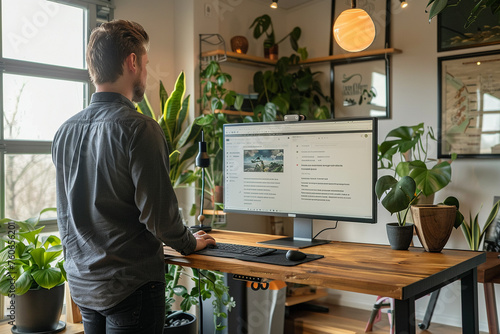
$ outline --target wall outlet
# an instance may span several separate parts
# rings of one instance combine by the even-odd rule
[[[207,17],[212,17],[213,9],[213,7],[211,3],[205,3],[204,8],[204,16]]]

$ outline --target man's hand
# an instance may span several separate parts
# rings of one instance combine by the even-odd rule
[[[196,252],[205,248],[209,245],[215,245],[216,243],[215,239],[210,235],[203,231],[199,231],[193,234],[196,239],[197,242],[195,250]]]

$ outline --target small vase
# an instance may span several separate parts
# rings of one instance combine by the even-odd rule
[[[456,207],[448,205],[412,205],[411,210],[418,238],[426,251],[431,252],[441,252],[450,237],[455,222],[456,212]]]
[[[407,250],[411,243],[413,235],[413,224],[407,223],[403,226],[401,226],[397,223],[387,223],[386,226],[387,235],[389,240],[390,247],[394,250]]]
[[[278,53],[279,49],[277,44],[273,44],[275,45],[268,47],[264,47],[264,54],[265,58],[267,58],[271,60],[277,60],[278,58]]]
[[[230,41],[231,46],[231,50],[234,52],[242,54],[246,54],[248,50],[248,40],[243,36],[234,36]]]

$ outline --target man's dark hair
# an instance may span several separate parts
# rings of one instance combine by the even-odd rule
[[[137,54],[138,64],[141,65],[141,60],[147,49],[149,44],[149,36],[141,25],[134,22],[123,20],[116,20],[102,24],[93,30],[89,41],[86,56],[90,77],[94,84],[100,84],[108,82],[115,82],[119,76],[123,74],[123,63],[128,56],[133,53]]]

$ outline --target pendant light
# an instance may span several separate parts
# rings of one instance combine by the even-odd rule
[[[373,21],[367,12],[362,9],[356,7],[356,0],[351,0],[351,7],[353,8],[344,11],[339,15],[334,24],[333,33],[335,40],[339,45],[343,49],[350,52],[356,52],[361,51],[369,47],[372,43],[375,37],[375,27]]]
[[[278,0],[274,0],[276,1],[272,1],[271,5],[269,6],[274,9],[278,8]]]

